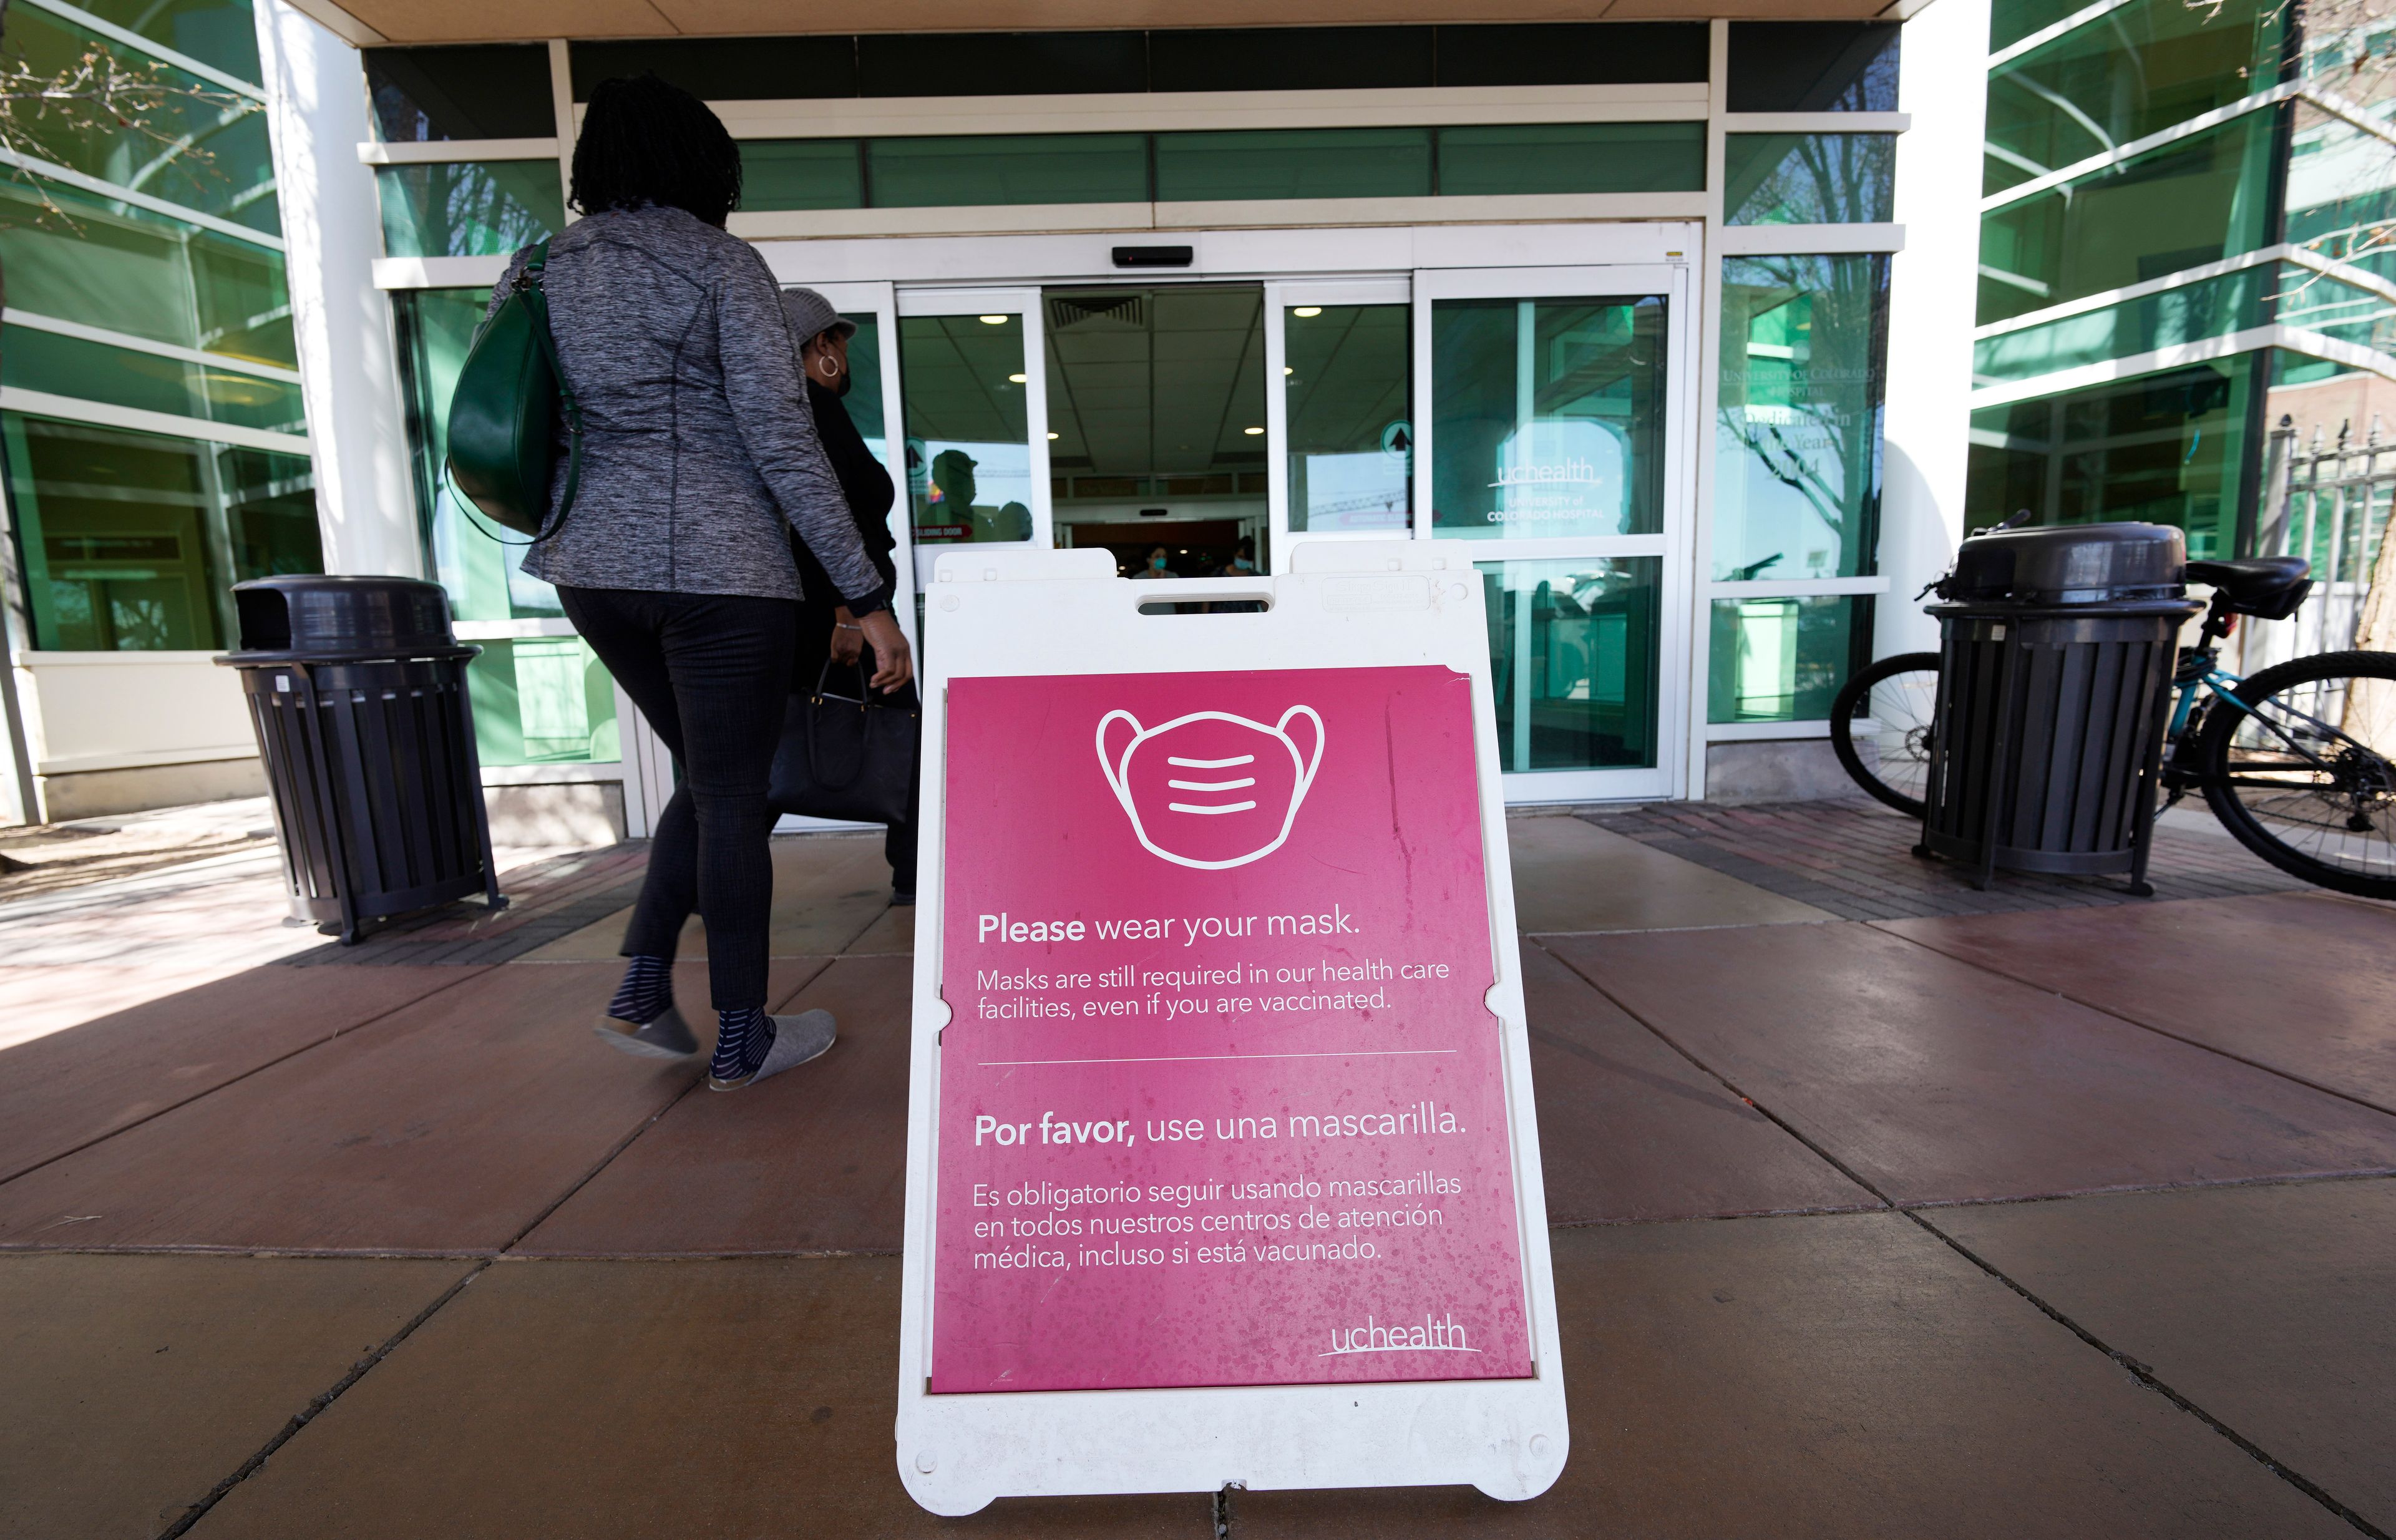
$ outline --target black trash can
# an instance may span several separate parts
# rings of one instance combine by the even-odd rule
[[[241,649],[214,660],[238,670],[267,774],[294,915],[353,944],[367,923],[414,912],[481,892],[493,909],[505,907],[496,881],[465,670],[480,648],[455,640],[445,591],[433,583],[398,578],[297,576],[263,578],[234,585]]]
[[[1928,613],[1941,620],[1940,670],[1925,800],[1923,853],[1974,863],[1985,888],[1995,869],[2065,874],[2130,872],[2133,891],[2143,894],[2152,808],[2180,627],[2203,606],[2186,596],[2184,538],[2177,528],[2147,523],[2002,530],[1965,539]]]

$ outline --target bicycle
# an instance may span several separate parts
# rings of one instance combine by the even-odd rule
[[[2155,817],[2197,790],[2230,834],[2272,866],[2321,887],[2366,897],[2396,899],[2396,653],[2346,650],[2288,660],[2243,678],[2221,668],[2218,649],[2243,617],[2283,620],[2296,613],[2311,588],[2309,563],[2296,556],[2187,563],[2188,578],[2215,588],[2197,645],[2179,649],[2161,782],[2166,799]],[[1841,764],[1865,791],[1897,811],[1921,818],[1936,725],[1939,654],[1923,652],[1883,658],[1851,678],[1831,706],[1830,741]]]

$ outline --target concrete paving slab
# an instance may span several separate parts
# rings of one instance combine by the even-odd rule
[[[1463,1535],[1716,1540],[2035,1540],[2350,1537],[2351,1529],[2192,1416],[2177,1410],[1902,1215],[1856,1215],[1560,1230],[1553,1242],[1573,1448],[1559,1486],[1529,1504],[1500,1504],[1464,1489],[1235,1495],[1233,1533],[1243,1540]]]
[[[264,966],[152,999],[0,1051],[0,1180],[214,1090],[275,1060],[474,977],[476,969],[346,969],[324,976],[286,967]],[[116,970],[51,967],[1,970],[11,975],[33,975],[36,988],[54,990],[65,976],[101,975],[90,986],[112,989]],[[2,982],[14,1012],[15,979]]]
[[[607,1536],[611,1540],[679,1540],[700,1535],[1157,1537],[1200,1540],[1214,1533],[1205,1495],[1004,1502],[965,1521],[938,1520],[915,1507],[898,1480],[893,1446],[899,1264],[896,1257],[632,1262],[504,1261],[488,1269],[193,1528],[193,1540],[523,1540],[528,1536]]]
[[[2396,1112],[2396,908],[2311,894],[2119,906],[2092,913],[2046,912],[1886,923],[1883,928],[1968,962]]]
[[[2396,1169],[2396,1119],[1911,944],[1865,924],[1553,938],[1550,948],[1617,1002],[1897,1202],[1983,1201],[2123,1188]]]
[[[288,1421],[441,1295],[470,1266],[460,1262],[45,1255],[0,1257],[0,1361],[7,1387],[0,1412],[0,1535],[34,1540],[159,1534],[272,1439]]]
[[[1558,1224],[1706,1217],[1807,1210],[1880,1207],[1879,1201],[1657,1039],[1551,955],[1532,944],[1523,948],[1543,1167],[1550,1219]]]
[[[825,1007],[838,1018],[840,1038],[823,1059],[736,1094],[690,1095],[678,1103],[520,1242],[515,1252],[532,1255],[700,1255],[874,1251],[896,1252],[903,1242],[909,1014],[912,960],[901,954],[836,959],[791,1002],[790,1010]]]
[[[846,949],[849,955],[889,953],[913,954],[916,907],[907,905],[890,907]]]
[[[498,967],[0,1187],[0,1247],[167,1247],[455,1254],[487,1253],[507,1245],[696,1081],[703,1062],[632,1059],[594,1042],[590,1029],[619,977],[614,964]],[[777,963],[779,990],[795,989],[819,962]],[[684,1001],[706,999],[702,972],[686,967],[676,980]],[[292,970],[321,989],[317,970]]]
[[[2150,1367],[2157,1377],[2387,1533],[2396,1529],[2396,1314],[2389,1309],[2396,1269],[2396,1181],[2372,1179],[2131,1195],[1937,1212],[1929,1220],[2110,1347]]]
[[[781,837],[771,842],[774,869],[774,898],[769,946],[775,957],[816,957],[838,954],[861,936],[887,908],[890,879],[879,835]],[[630,907],[526,954],[525,961],[591,961],[618,957]],[[695,960],[706,956],[703,923],[694,915],[681,936],[679,957]]]
[[[1657,850],[1576,817],[1559,816],[1513,818],[1508,821],[1519,929],[1524,932],[1598,932],[1818,922],[1834,918],[1826,911]]]

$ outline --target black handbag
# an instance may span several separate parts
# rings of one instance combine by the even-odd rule
[[[861,657],[857,667],[857,695],[851,697],[834,694],[827,687],[833,663],[827,659],[813,693],[794,693],[790,698],[769,782],[768,803],[776,813],[854,822],[894,824],[909,822],[920,716],[912,689],[903,701],[872,697]]]

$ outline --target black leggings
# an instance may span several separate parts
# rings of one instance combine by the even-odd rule
[[[712,1002],[717,1010],[747,1009],[765,1004],[772,872],[767,837],[775,819],[766,805],[769,772],[784,719],[797,605],[787,599],[559,587],[565,613],[680,763],[682,780],[654,827],[646,877],[620,950],[625,955],[673,957],[682,927],[694,911],[705,916]]]

